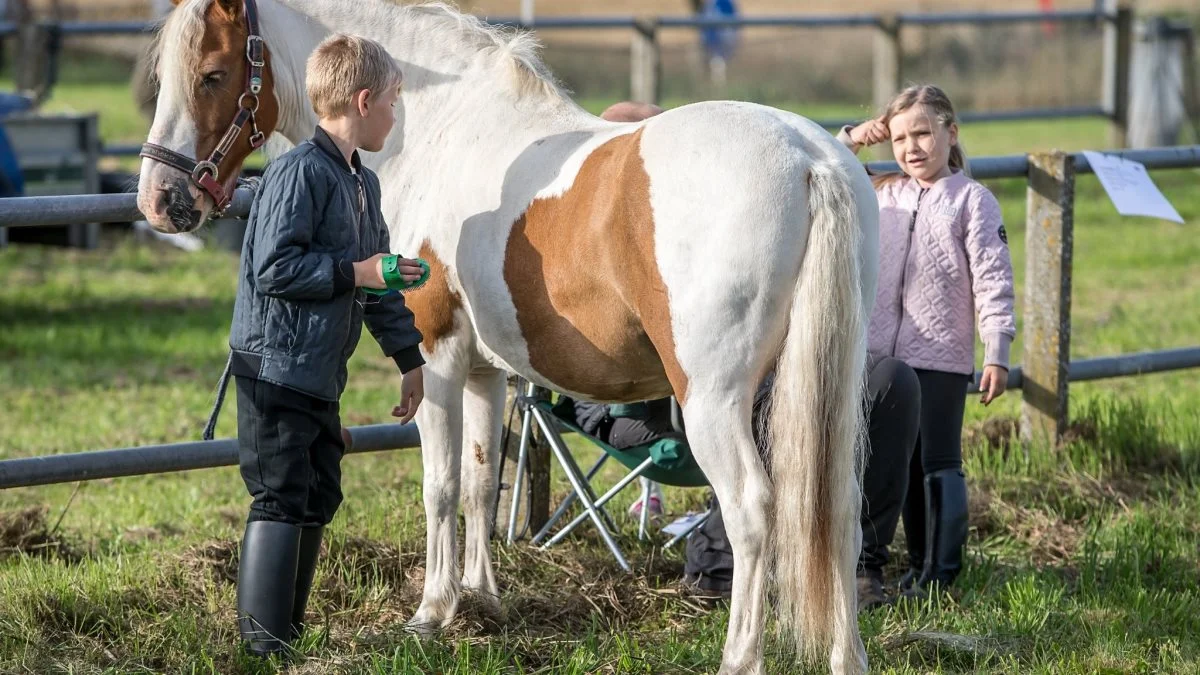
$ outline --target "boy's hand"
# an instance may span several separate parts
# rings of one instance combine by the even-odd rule
[[[996,365],[989,365],[984,368],[979,387],[982,393],[981,402],[986,406],[1005,392],[1007,386],[1008,370]]]
[[[386,289],[387,286],[383,276],[382,260],[390,254],[379,253],[363,261],[353,263],[355,274],[355,286],[376,289]],[[405,281],[413,282],[419,279],[425,271],[416,261],[404,258],[397,258],[397,270]]]
[[[353,263],[356,286],[375,289],[387,289],[382,273],[382,259],[388,254],[378,253],[363,261]]]
[[[860,146],[870,146],[887,141],[890,137],[890,132],[887,126],[879,118],[862,123],[849,131],[851,141]]]
[[[423,399],[423,369],[419,367],[402,375],[401,403],[393,408],[392,415],[399,418],[402,424],[411,421],[415,415],[419,406]]]
[[[422,267],[414,260],[401,257],[397,261],[397,270],[406,282],[413,282],[418,280],[423,275],[424,271]]]

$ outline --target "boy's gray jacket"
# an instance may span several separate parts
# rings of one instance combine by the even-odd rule
[[[405,372],[424,364],[418,348],[422,338],[401,294],[394,292],[382,297],[368,295],[355,287],[352,263],[379,253],[390,253],[389,234],[380,209],[380,186],[375,173],[361,166],[356,152],[352,157],[357,176],[322,128],[311,139],[269,164],[251,208],[243,246],[230,340],[232,374],[279,384],[325,400],[338,401],[347,381],[347,363],[359,340],[363,321],[384,351]]]

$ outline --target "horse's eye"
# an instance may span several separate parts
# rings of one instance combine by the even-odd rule
[[[215,70],[205,74],[203,78],[203,85],[209,86],[219,84],[225,76],[226,72],[219,70]]]

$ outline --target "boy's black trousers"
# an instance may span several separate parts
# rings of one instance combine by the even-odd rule
[[[337,402],[319,399],[288,388],[253,378],[236,377],[238,420],[239,463],[242,477],[253,500],[248,521],[277,521],[304,527],[324,526],[331,521],[342,500],[340,462],[345,451]]]

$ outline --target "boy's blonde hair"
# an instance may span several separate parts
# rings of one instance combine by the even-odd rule
[[[373,100],[388,89],[398,89],[402,81],[402,74],[396,62],[381,44],[368,38],[338,33],[323,40],[309,56],[306,66],[306,90],[314,111],[321,118],[332,118],[345,114],[357,91],[369,89]]]
[[[888,105],[883,115],[880,119],[885,126],[889,124],[892,117],[900,114],[917,105],[923,105],[928,107],[937,121],[946,127],[957,123],[957,117],[953,106],[947,94],[939,87],[929,84],[909,86],[896,95]],[[952,168],[960,171],[969,176],[970,170],[961,142],[956,142],[950,149],[948,164]],[[900,172],[890,172],[871,176],[877,188],[903,176]]]

